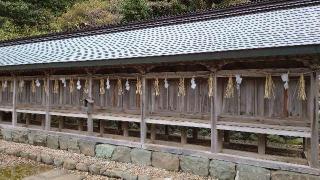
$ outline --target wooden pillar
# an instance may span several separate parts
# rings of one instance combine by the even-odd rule
[[[26,126],[27,128],[30,124],[31,114],[26,114],[25,119],[26,117]]]
[[[150,132],[151,130],[150,134],[150,138],[153,143],[156,139],[156,124],[151,124],[151,128]]]
[[[117,134],[120,135],[122,134],[122,126],[121,122],[117,121],[119,122],[116,122],[117,126]]]
[[[318,79],[319,74],[318,72],[316,73],[311,73],[310,80],[311,83],[310,88],[310,110],[311,130],[311,143],[310,162],[310,166],[313,167],[319,167],[319,131],[318,133],[319,127],[318,123],[319,119],[319,107],[318,103],[319,99],[319,83]],[[314,79],[314,75],[316,75],[315,77]]]
[[[187,128],[186,127],[182,127],[181,130],[181,144],[187,144]]]
[[[218,86],[217,77],[215,74],[214,79],[214,90],[213,97],[210,98],[211,102],[210,116],[211,122],[211,152],[216,153],[220,152],[222,147],[221,146],[222,143],[217,141],[221,141],[221,132],[219,135],[217,128],[217,124],[218,116],[220,112],[221,104],[220,100],[221,100],[220,94],[218,94]]]
[[[12,98],[13,96],[12,100],[13,98],[12,107],[12,125],[13,127],[17,126],[17,114],[16,110],[17,96],[17,79],[15,76],[13,79],[13,94]]]
[[[5,113],[1,112],[0,113],[0,124],[3,120],[3,114]],[[0,89],[0,91],[1,91],[1,90]]]
[[[92,114],[93,113],[89,112],[87,114],[87,129],[89,135],[90,133],[90,136],[93,132],[93,123]],[[89,82],[88,93],[88,99],[91,100],[92,100],[92,86],[93,84],[92,75],[90,75],[88,81],[89,81],[88,84]],[[88,103],[88,106],[91,106],[91,107],[87,107],[90,108],[92,109],[93,108],[92,105],[92,103]]]
[[[198,129],[196,128],[192,128],[192,136],[193,140],[197,140],[198,138]]]
[[[78,131],[83,131],[83,124],[84,124],[82,119],[78,119],[77,122],[78,120]]]
[[[127,122],[122,122],[123,136],[128,137],[129,135],[129,123]]]
[[[230,131],[224,131],[224,135],[223,139],[225,143],[230,143]]]
[[[59,117],[59,129],[58,127],[59,131],[60,132],[61,132],[63,128],[63,124],[65,119],[65,117],[61,117],[60,119]]]
[[[266,149],[266,135],[264,134],[258,134],[258,153],[263,155],[264,153],[265,155]]]
[[[165,139],[168,140],[169,138],[169,126],[167,125],[164,126],[165,130]]]
[[[50,108],[50,100],[51,102],[50,95],[50,77],[48,76],[46,81],[45,81],[47,88],[47,92],[45,92],[46,96],[46,107],[45,122],[45,130],[49,131],[51,127],[51,123]]]
[[[147,102],[146,93],[146,78],[144,75],[141,79],[142,83],[142,97],[140,99],[141,116],[140,131],[140,141],[143,148],[145,142],[146,136],[147,127],[146,126],[145,118],[147,106],[146,107]]]
[[[104,120],[101,120],[99,121],[100,125],[99,123],[100,131],[100,136],[103,137],[104,131]]]

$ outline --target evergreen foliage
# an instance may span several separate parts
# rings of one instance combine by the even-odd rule
[[[191,11],[202,10],[214,7],[235,5],[236,4],[247,2],[251,0],[0,0],[0,41],[4,40],[36,35],[59,31],[64,31],[120,23],[125,23],[135,21],[139,21],[157,17],[174,15]]]

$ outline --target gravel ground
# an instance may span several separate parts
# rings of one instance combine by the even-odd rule
[[[67,159],[66,158],[75,160],[79,162],[91,164],[93,163],[98,164],[109,169],[118,169],[137,175],[147,175],[152,178],[169,179],[185,180],[188,179],[197,180],[201,180],[208,179],[207,177],[203,177],[182,172],[173,172],[161,169],[148,166],[146,167],[128,163],[122,163],[99,158],[86,156],[81,154],[73,153],[67,151],[50,149],[45,147],[35,146],[30,145],[4,141],[0,139],[0,147],[4,147],[8,149],[17,150],[23,151],[23,152],[39,154],[44,153],[51,155],[53,157],[58,157],[63,159]],[[18,157],[0,154],[0,167],[8,166],[12,166],[23,163],[29,163],[32,165],[36,165],[40,163],[34,161]],[[86,176],[88,180],[108,179],[106,176],[91,175],[86,172],[74,171],[70,171],[70,172]]]

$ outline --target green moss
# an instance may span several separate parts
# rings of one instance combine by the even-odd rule
[[[51,169],[49,166],[44,166],[42,165],[36,166],[28,164],[19,164],[21,165],[7,167],[3,168],[0,168],[0,180],[19,180],[25,177],[37,174],[48,170]]]

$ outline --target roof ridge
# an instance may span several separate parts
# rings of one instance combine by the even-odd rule
[[[186,13],[174,16],[165,16],[153,19],[142,21],[131,22],[126,24],[122,24],[108,25],[86,29],[77,30],[73,31],[57,32],[35,36],[33,36],[15,39],[10,40],[0,41],[0,47],[9,46],[32,43],[55,40],[95,35],[140,29],[178,24],[195,22],[209,20],[213,19],[230,17],[248,14],[258,13],[271,11],[276,10],[291,9],[289,8],[302,7],[309,6],[319,4],[320,0],[264,0],[241,4],[227,7],[210,9],[205,11],[195,11],[190,13]]]

